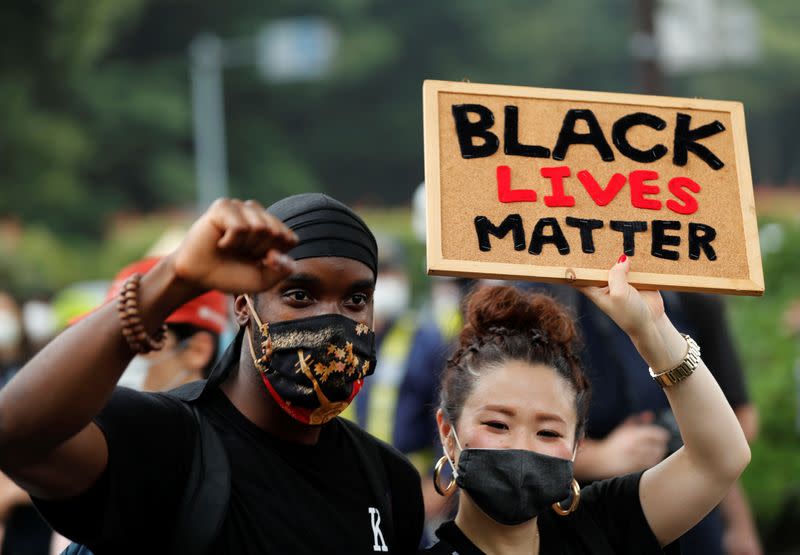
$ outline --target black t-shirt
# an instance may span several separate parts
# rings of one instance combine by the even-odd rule
[[[677,543],[670,545],[662,551],[646,520],[642,510],[638,492],[641,472],[622,477],[596,482],[583,489],[578,510],[563,518],[549,509],[538,516],[538,524],[540,539],[540,555],[571,555],[575,554],[620,555],[628,554],[643,555],[654,553],[678,553]],[[452,521],[442,525],[436,532],[440,542],[422,552],[431,555],[479,555],[483,554]]]
[[[419,475],[398,452],[363,432],[363,439],[377,443],[381,459],[370,464],[383,464],[391,493],[392,517],[379,514],[381,505],[362,471],[365,461],[358,454],[343,423],[336,419],[324,426],[316,446],[301,445],[277,439],[247,420],[219,389],[199,402],[201,410],[221,436],[231,466],[231,492],[227,515],[211,553],[217,554],[320,553],[372,553],[386,544],[388,553],[413,553],[418,547],[424,518]],[[146,394],[119,388],[96,421],[105,434],[109,448],[108,466],[96,484],[78,497],[63,501],[35,503],[55,529],[93,549],[96,555],[128,553],[159,553],[170,545],[178,507],[184,492],[195,436],[195,420],[176,399],[162,394]],[[393,534],[389,532],[387,521],[392,520]]]

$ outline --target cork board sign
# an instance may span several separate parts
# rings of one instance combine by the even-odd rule
[[[764,286],[742,103],[719,101],[434,81],[426,81],[423,87],[427,216],[427,260],[429,274],[537,280],[581,285],[606,283],[608,270],[622,253],[632,258],[629,280],[637,287],[762,295]]]

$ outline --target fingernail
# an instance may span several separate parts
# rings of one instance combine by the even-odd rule
[[[624,254],[623,254],[619,257],[618,262],[619,263],[623,263],[627,260],[627,256]]]

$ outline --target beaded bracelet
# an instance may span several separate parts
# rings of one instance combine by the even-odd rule
[[[163,348],[166,342],[166,325],[162,325],[156,335],[151,337],[146,331],[139,313],[138,293],[141,277],[141,273],[134,273],[124,283],[119,293],[118,302],[118,310],[122,328],[122,333],[132,351],[138,354],[144,354]]]

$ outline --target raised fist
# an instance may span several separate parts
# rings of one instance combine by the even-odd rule
[[[181,244],[169,257],[177,277],[198,290],[216,289],[228,293],[252,293],[268,289],[292,272],[293,260],[284,253],[298,243],[298,237],[275,217],[267,212],[261,204],[252,200],[244,202],[234,199],[218,199],[192,226]]]

